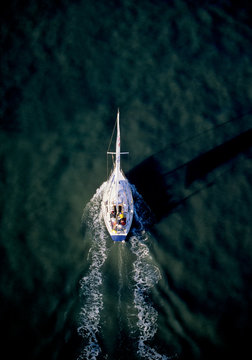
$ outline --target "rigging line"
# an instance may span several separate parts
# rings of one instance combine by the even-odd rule
[[[111,144],[113,138],[116,125],[116,120],[115,122],[112,134],[110,140],[107,152],[109,152]]]
[[[109,144],[107,151],[107,180],[108,178],[108,153],[110,150],[110,148],[114,134],[117,121],[115,121],[112,133]],[[113,161],[113,156],[112,159]]]

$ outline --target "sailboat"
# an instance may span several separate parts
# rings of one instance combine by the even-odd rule
[[[129,153],[125,152],[120,152],[120,135],[119,112],[118,108],[117,117],[117,127],[116,150],[115,152],[107,152],[107,154],[115,155],[115,162],[110,176],[107,181],[102,201],[102,213],[106,227],[113,241],[125,241],[130,230],[133,218],[134,208],[133,199],[131,189],[129,182],[121,169],[120,162],[120,155]]]

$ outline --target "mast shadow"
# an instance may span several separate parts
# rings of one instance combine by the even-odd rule
[[[207,174],[235,157],[240,153],[244,152],[249,149],[252,145],[252,129],[250,129],[236,137],[226,142],[203,154],[198,156],[186,164],[186,171],[185,184],[188,188],[194,181],[200,179],[204,179]]]
[[[155,222],[158,222],[193,195],[214,184],[216,177],[209,181],[208,175],[233,159],[241,153],[245,153],[252,145],[252,128],[241,134],[206,152],[197,156],[191,160],[183,164],[168,171],[164,167],[164,162],[159,159],[159,155],[154,155],[148,158],[139,164],[127,173],[127,177],[131,183],[135,185],[137,189],[151,209],[155,216]],[[200,180],[200,185],[196,182]]]

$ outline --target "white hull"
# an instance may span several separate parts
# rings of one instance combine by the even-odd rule
[[[102,203],[102,213],[106,227],[113,241],[125,241],[126,238],[130,230],[133,218],[134,209],[133,200],[130,184],[120,168],[120,155],[122,154],[120,151],[120,140],[119,117],[119,111],[117,117],[117,139],[116,152],[112,154],[116,154],[116,162],[112,173],[110,177],[107,182],[106,189],[105,187]]]
[[[118,186],[116,183],[116,175],[114,170],[109,179],[104,193],[102,204],[102,211],[104,220],[109,233],[111,237],[114,241],[124,241],[126,238],[130,230],[133,218],[133,199],[131,189],[128,181],[122,172],[119,173],[118,182]]]

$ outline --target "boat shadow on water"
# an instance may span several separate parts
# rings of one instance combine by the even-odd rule
[[[131,183],[135,185],[137,189],[151,209],[155,217],[155,222],[159,222],[163,218],[167,216],[189,198],[206,188],[214,184],[222,173],[214,171],[222,168],[241,153],[245,153],[252,147],[252,128],[221,144],[206,152],[201,154],[186,162],[170,170],[166,169],[163,161],[159,161],[161,157],[170,156],[170,148],[148,158],[135,167],[127,173],[127,177]],[[209,177],[210,173],[213,176]]]

